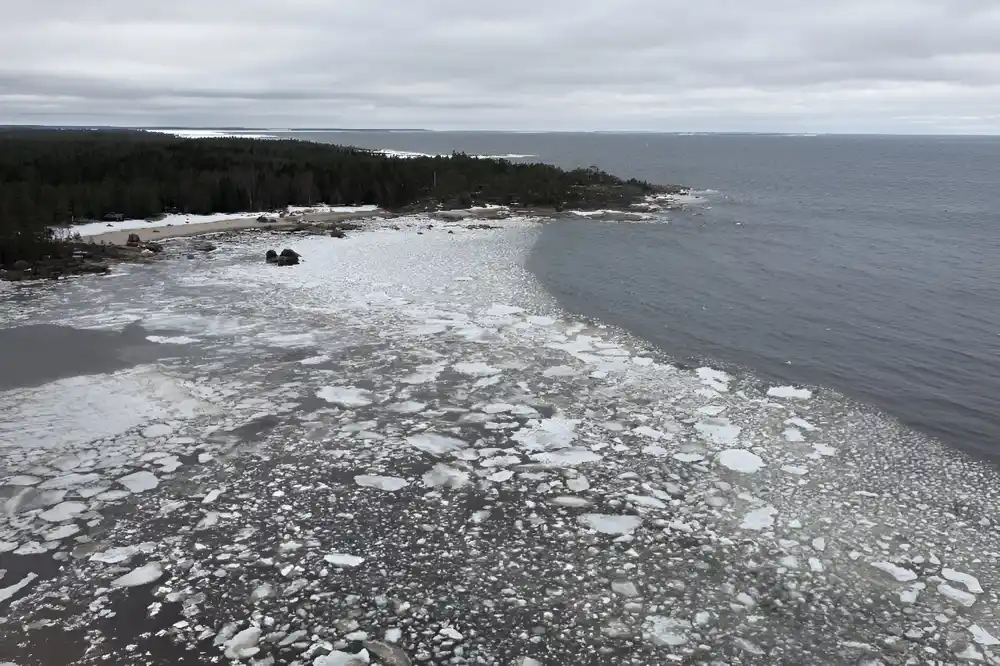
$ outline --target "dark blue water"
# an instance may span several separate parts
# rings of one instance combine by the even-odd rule
[[[827,386],[881,407],[905,422],[964,449],[1000,456],[1000,138],[940,137],[795,137],[728,135],[397,133],[342,133],[301,136],[310,139],[419,152],[521,153],[564,166],[597,165],[618,174],[712,190],[706,205],[672,215],[670,225],[557,222],[545,228],[530,260],[531,269],[568,308],[626,328],[656,343],[677,359],[709,359],[750,369],[768,378]]]

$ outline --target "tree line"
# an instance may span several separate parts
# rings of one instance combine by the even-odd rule
[[[156,133],[122,130],[0,129],[0,263],[8,263],[15,252],[25,252],[22,246],[43,240],[50,226],[117,215],[141,219],[169,213],[206,214],[280,209],[290,205],[377,205],[390,211],[490,203],[539,207],[625,206],[660,188],[638,180],[622,180],[595,168],[566,170],[542,163],[528,164],[456,154],[445,157],[397,158],[355,148],[293,140],[264,140],[241,138],[186,139]]]

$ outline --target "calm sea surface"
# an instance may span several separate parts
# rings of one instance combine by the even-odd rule
[[[703,202],[669,215],[670,224],[618,224],[561,221],[547,226],[532,253],[531,268],[547,288],[570,309],[625,328],[651,341],[679,360],[706,360],[746,369],[762,377],[831,387],[887,410],[902,421],[973,453],[1000,454],[1000,138],[597,134],[341,132],[296,134],[298,138],[375,148],[428,153],[518,154],[565,166],[599,166],[620,175],[688,185],[703,192]]]

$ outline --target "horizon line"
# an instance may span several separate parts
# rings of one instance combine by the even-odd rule
[[[373,133],[378,132],[516,134],[649,134],[689,136],[712,135],[745,135],[810,137],[831,136],[887,136],[910,137],[999,137],[1000,133],[938,132],[898,132],[862,131],[846,132],[824,131],[797,131],[709,130],[618,129],[446,129],[391,127],[381,128],[347,127],[270,127],[203,125],[137,125],[81,124],[7,123],[0,123],[0,129],[13,128],[76,129],[105,129],[159,131],[165,130],[294,133],[299,132],[344,132]]]

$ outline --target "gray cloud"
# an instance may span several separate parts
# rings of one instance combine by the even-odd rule
[[[36,0],[7,7],[0,28],[0,123],[390,127],[521,129],[638,129],[676,131],[863,131],[1000,133],[1000,4],[992,0],[839,0],[834,3],[810,3],[799,0],[615,0],[508,0],[502,3],[461,0],[285,0],[173,0],[168,3],[140,3],[133,0]]]

